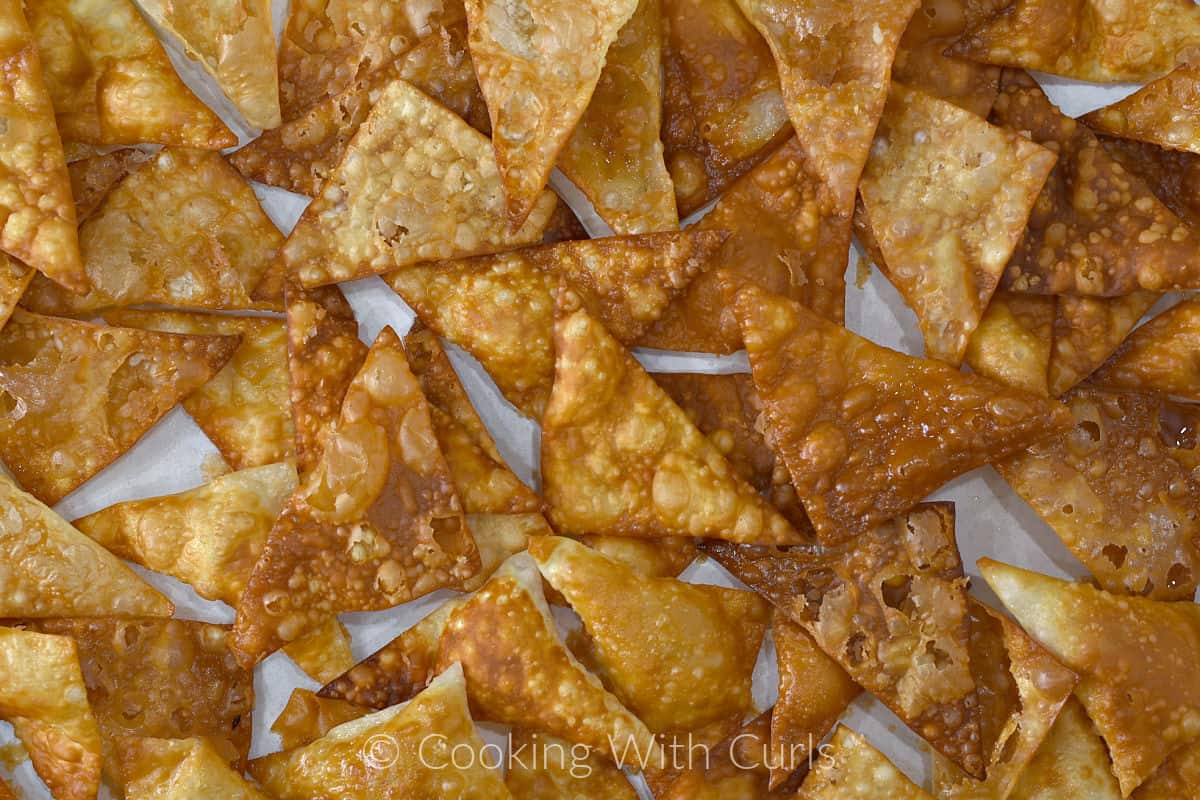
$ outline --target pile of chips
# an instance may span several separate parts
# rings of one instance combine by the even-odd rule
[[[1200,798],[1200,296],[1200,176],[1200,5],[1178,0],[293,0],[277,47],[269,0],[0,0],[0,460],[0,644],[0,709],[54,799],[93,800],[104,790],[127,800],[625,799],[1056,798]],[[971,594],[956,538],[972,521],[929,494],[976,467],[994,468],[1094,577],[1076,584],[983,558],[977,566],[998,604]],[[185,493],[119,503],[69,523],[50,508],[121,456],[179,403],[211,440],[230,469]],[[844,328],[845,270],[853,236],[917,316],[926,358],[888,350]],[[442,347],[445,339],[476,358],[514,408],[540,425],[540,486],[534,491],[510,470]],[[840,718],[866,691],[929,744],[933,787],[921,788]],[[295,690],[273,728],[285,749],[250,760],[255,666],[282,650],[322,688]],[[363,343],[340,282],[379,275],[418,315],[412,330]],[[453,598],[361,662],[338,615],[391,609],[445,588]],[[1027,70],[1145,87],[1077,120],[1060,112]],[[256,139],[225,155],[239,138],[175,73],[160,34],[202,65]],[[233,626],[176,619],[174,605],[124,562],[170,576],[237,610]],[[649,374],[633,347],[748,356],[751,374]],[[259,205],[251,180],[313,198],[287,237]],[[557,166],[615,234],[593,240],[547,183]],[[751,686],[768,635],[779,676],[776,705],[758,709]],[[696,559],[709,559],[740,582],[737,590],[678,579]],[[506,768],[498,768],[477,722],[508,732]]]

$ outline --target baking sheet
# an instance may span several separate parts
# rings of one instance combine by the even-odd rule
[[[958,541],[967,573],[978,576],[974,561],[985,556],[1061,577],[1085,577],[1086,571],[1051,531],[989,467],[961,477],[934,494],[932,498],[956,502]],[[219,458],[215,448],[181,408],[176,408],[119,460],[58,504],[55,509],[69,521],[117,502],[183,491],[206,481],[206,468]],[[861,287],[856,285],[859,250],[856,243],[847,266],[846,324],[850,329],[888,347],[920,356],[923,344],[914,317],[889,282],[873,269]],[[537,487],[538,429],[503,400],[488,376],[470,356],[450,345],[448,352],[476,406],[512,469],[528,484]],[[867,737],[913,779],[928,786],[928,748],[898,718],[868,695],[856,701],[844,721]],[[279,740],[269,729],[294,687],[318,687],[285,656],[278,652],[259,666],[255,676],[256,701],[251,757],[279,750]],[[454,593],[442,591],[389,611],[342,615],[352,635],[355,659],[363,659],[431,611]],[[413,321],[413,312],[377,277],[342,285],[359,319],[360,338],[369,343],[385,325],[403,334]],[[1053,101],[1073,117],[1115,101],[1138,88],[1134,85],[1100,86],[1037,75]],[[178,44],[160,30],[169,54],[185,81],[231,125],[244,145],[254,134],[199,65],[186,58]],[[223,603],[204,600],[183,583],[134,566],[136,570],[173,600],[179,617],[232,624],[235,611]],[[636,355],[651,372],[748,372],[744,354],[727,357],[640,351]],[[17,764],[21,752],[9,725],[0,721],[0,773],[30,800],[51,797],[27,760]],[[254,185],[266,211],[283,231],[290,231],[309,199],[270,187]],[[571,206],[594,237],[611,233],[579,191],[556,171],[551,184]],[[768,636],[755,673],[754,699],[762,710],[774,704],[776,675],[773,649]],[[741,585],[713,562],[695,563],[681,576],[685,580],[731,586]],[[286,0],[274,0],[277,36],[286,17]],[[987,586],[976,578],[971,591],[989,600]],[[501,729],[488,726],[484,738],[502,743]],[[638,779],[634,782],[644,798],[653,798]],[[570,613],[559,614],[565,626],[570,624]]]

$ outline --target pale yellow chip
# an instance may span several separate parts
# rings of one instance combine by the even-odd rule
[[[139,5],[151,19],[181,40],[189,56],[199,61],[250,125],[264,130],[278,127],[281,121],[277,71],[276,49],[270,0],[211,0],[205,3],[179,3],[174,0],[139,0]]]
[[[969,28],[984,20],[1006,4],[1008,0],[923,0],[901,38],[892,69],[893,80],[912,86],[949,101],[984,118],[988,116],[998,90],[1000,68],[945,54],[946,50]]]
[[[316,199],[308,206],[280,253],[289,274],[308,287],[353,279],[427,261],[489,253],[538,242],[558,200],[552,192],[543,191],[534,199],[534,209],[517,231],[509,227],[504,204],[504,192],[489,141],[459,117],[403,80],[396,80],[384,90]]]
[[[553,531],[541,513],[487,513],[481,514],[467,513],[467,523],[479,552],[481,565],[479,574],[464,583],[462,588],[466,591],[473,591],[481,587],[504,561],[513,555],[527,549],[530,540],[535,537],[553,535]]]
[[[514,800],[637,800],[638,794],[624,775],[616,766],[583,748],[549,735],[518,729],[511,733],[506,785]]]
[[[75,642],[71,638],[0,627],[0,718],[10,723],[29,754],[35,769],[57,800],[95,800],[101,781],[101,743],[99,729],[89,705]]]
[[[1029,634],[1081,677],[1075,692],[1108,745],[1123,794],[1128,795],[1176,749],[1200,738],[1200,683],[1194,679],[1200,667],[1200,606],[1190,602],[1170,603],[1138,597],[1115,596],[1086,584],[1068,582],[982,558],[978,564],[986,581]]]
[[[882,797],[891,800],[933,800],[932,796],[915,784],[862,736],[843,725],[839,726],[828,746],[828,757],[818,760],[796,796],[796,800],[877,800]]]
[[[1116,351],[1089,379],[1095,385],[1129,391],[1146,392],[1179,397],[1200,402],[1200,299],[1192,298],[1179,303],[1135,330]]]
[[[1176,751],[1143,783],[1131,795],[1132,800],[1178,800],[1182,798],[1189,800],[1195,800],[1200,789],[1200,739]]]
[[[1072,798],[1086,798],[1090,800],[1120,800],[1122,794],[1115,778],[1105,745],[1080,703],[1072,697],[1063,707],[1053,727],[1035,757],[1024,770],[1011,796],[1015,800],[1062,800]],[[1181,795],[1169,795],[1174,800],[1180,800]],[[1136,792],[1133,797],[1141,799]]]
[[[36,280],[23,300],[25,307],[44,313],[75,316],[110,307],[151,303],[194,308],[219,309],[278,308],[278,304],[256,304],[250,296],[275,256],[283,238],[259,204],[251,186],[216,152],[167,148],[132,172],[111,190],[96,211],[79,228],[85,268],[93,289],[83,296],[69,294],[45,280]]]
[[[877,264],[915,312],[924,337],[925,355],[958,366],[1000,279],[1009,258],[1023,234],[1031,210],[1057,158],[1053,152],[1013,132],[993,126],[972,113],[922,91],[893,84],[859,188],[883,260]]]
[[[125,737],[116,742],[126,800],[193,800],[200,797],[217,798],[224,800],[271,800],[231,767],[205,738],[169,739],[138,737]]]
[[[597,213],[617,235],[678,229],[675,189],[666,167],[660,134],[663,100],[661,0],[640,0],[633,16],[625,23],[611,47],[590,102],[556,161],[559,168],[592,203]]]
[[[1109,298],[1062,295],[1057,298],[1052,347],[1047,375],[1051,397],[1060,396],[1085,379],[1117,351],[1143,316],[1161,298],[1157,292],[1137,291],[1130,294]]]
[[[132,0],[42,0],[26,4],[26,12],[37,42],[63,142],[102,147],[151,143],[216,150],[238,144],[232,131],[188,89],[175,71],[149,24],[143,19]]]
[[[286,645],[283,650],[305,673],[315,680],[323,684],[336,678],[354,666],[355,662],[351,649],[351,637],[349,632],[336,616],[331,616],[300,638]]]
[[[103,319],[114,325],[184,334],[236,335],[241,337],[241,343],[231,359],[220,372],[183,401],[183,406],[218,449],[226,462],[236,470],[276,463],[291,457],[294,451],[294,430],[289,404],[289,377],[287,367],[287,338],[285,321],[276,318],[236,316],[176,311],[146,311],[121,309],[106,313]]]
[[[74,292],[85,292],[89,285],[83,269],[76,232],[76,217],[62,144],[57,130],[51,98],[43,78],[41,60],[20,0],[4,0],[0,5],[0,62],[5,78],[0,96],[0,115],[5,123],[0,139],[0,248]]]
[[[1001,291],[993,296],[978,326],[969,340],[964,359],[974,372],[997,382],[1044,396],[1049,396],[1048,373],[1052,350],[1057,303],[1057,297],[1045,295],[1025,295]]]
[[[99,208],[112,189],[142,164],[154,157],[156,153],[134,148],[124,148],[104,154],[94,155],[68,163],[68,167],[78,220],[80,225]]]
[[[250,770],[271,796],[283,800],[309,800],[315,796],[330,800],[375,800],[379,798],[404,798],[408,800],[440,800],[450,797],[466,800],[505,800],[510,797],[499,772],[485,766],[494,763],[494,754],[489,756],[471,718],[462,668],[452,664],[409,703],[397,705],[336,726],[320,738],[297,749],[269,755],[251,762]]]
[[[285,751],[300,747],[320,738],[333,728],[343,723],[358,719],[371,713],[372,709],[337,699],[321,697],[309,690],[297,688],[292,691],[286,705],[271,727],[271,731],[280,736],[282,746]]]

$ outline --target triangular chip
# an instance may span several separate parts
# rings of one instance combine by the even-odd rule
[[[310,690],[295,688],[284,708],[271,726],[271,731],[279,736],[284,750],[290,750],[307,744],[320,738],[333,728],[343,723],[358,719],[370,713],[372,709],[362,707],[342,700],[320,697]]]
[[[99,208],[112,189],[142,164],[154,157],[156,153],[134,148],[124,148],[115,151],[70,162],[68,167],[78,220],[80,225]]]
[[[1102,588],[1116,593],[1141,595],[1161,600],[1192,599],[1200,582],[1200,475],[1192,476],[1196,453],[1180,452],[1162,439],[1160,418],[1166,411],[1160,398],[1135,394],[1116,394],[1082,386],[1064,397],[1074,417],[1074,426],[1062,435],[1042,441],[1010,459],[995,464],[996,469],[1094,575]]]
[[[586,535],[578,538],[592,548],[648,577],[677,577],[696,559],[698,552],[697,540],[691,537],[678,536],[655,538],[646,538],[615,536],[592,536]]]
[[[199,61],[250,125],[260,129],[273,129],[281,123],[276,57],[276,49],[270,0],[219,0],[202,4],[177,3],[172,0],[138,0],[139,5],[152,20],[178,37],[191,57]]]
[[[786,299],[753,287],[741,290],[736,303],[755,380],[770,427],[768,440],[784,460],[816,531],[825,542],[843,541],[903,512],[949,480],[979,466],[1005,457],[1068,425],[1069,413],[1058,403],[972,375],[963,374],[940,362],[918,359],[878,346]]]
[[[0,329],[6,324],[36,273],[6,254],[0,254]]]
[[[1144,315],[1161,298],[1157,292],[1137,291],[1131,294],[1109,298],[1062,295],[1057,298],[1052,350],[1048,368],[1048,383],[1051,396],[1058,397],[1086,378],[1106,361],[1120,346]]]
[[[971,112],[919,91],[894,82],[859,189],[883,260],[877,264],[915,312],[924,338],[926,356],[958,366],[1009,259],[1024,232],[1028,216],[1056,160],[1054,153],[1016,133],[993,126]]]
[[[506,785],[514,800],[638,800],[638,794],[621,771],[613,764],[569,742],[551,736],[517,729],[510,734],[510,748],[507,760]]]
[[[952,54],[988,63],[1033,70],[1094,82],[1147,81],[1162,75],[1200,50],[1200,12],[1190,0],[1123,0],[1117,4],[1099,0],[1074,0],[1068,4],[1051,0],[1014,0],[996,5],[990,17],[978,21],[948,51]]]
[[[1119,161],[1128,171],[1144,180],[1159,200],[1178,216],[1193,227],[1200,227],[1200,154],[1173,150],[1134,140],[1100,136],[1102,143],[1111,156]]]
[[[316,681],[323,683],[333,680],[354,666],[355,661],[351,648],[351,637],[349,632],[336,616],[330,616],[304,635],[285,646],[282,651],[304,672]]]
[[[478,556],[433,431],[427,403],[407,363],[400,340],[389,327],[379,334],[360,371],[348,388],[339,419],[326,438],[322,459],[283,508],[239,603],[234,648],[243,664],[253,664],[330,616],[344,611],[385,610],[443,587],[459,585],[479,570]]]
[[[796,786],[792,780],[774,790],[769,789],[771,768],[785,762],[787,755],[774,752],[770,740],[771,711],[758,716],[727,737],[718,741],[702,741],[686,753],[672,757],[678,769],[666,775],[648,775],[648,783],[658,800],[786,800],[793,800]],[[801,761],[801,775],[807,762]]]
[[[529,550],[549,584],[563,595],[582,620],[595,665],[616,696],[657,734],[684,734],[711,724],[732,721],[736,724],[752,709],[751,678],[767,622],[767,605],[752,592],[708,585],[690,584],[672,578],[649,578],[573,540],[550,536],[532,541]]]
[[[803,538],[751,486],[743,481],[716,448],[688,419],[684,413],[603,326],[582,309],[571,309],[569,292],[560,292],[560,315],[555,324],[557,359],[554,387],[544,416],[541,447],[543,491],[555,529],[563,533],[656,537],[662,536],[721,537],[732,541],[771,544],[799,543]]]
[[[831,194],[815,178],[797,139],[791,139],[733,185],[695,227],[731,234],[713,260],[713,266],[695,280],[685,293],[668,308],[661,319],[637,344],[655,348],[725,354],[742,350],[741,334],[729,300],[729,283],[752,283],[793,298],[827,318],[840,322],[844,317],[846,260],[850,241],[850,225],[839,215]]]
[[[1048,736],[1032,761],[1028,764],[1011,796],[1015,800],[1069,800],[1073,798],[1087,798],[1091,800],[1119,800],[1122,796],[1103,741],[1077,700],[1071,698],[1066,702]]]
[[[541,513],[500,514],[492,513],[475,514],[467,513],[467,524],[476,543],[480,558],[480,569],[476,576],[463,583],[463,591],[474,591],[483,585],[503,562],[513,555],[527,549],[529,541],[534,537],[553,535],[553,531]]]
[[[520,553],[508,560],[486,585],[451,611],[441,637],[437,662],[439,671],[459,661],[465,673],[472,707],[486,720],[546,733],[581,744],[623,766],[640,767],[639,759],[658,764],[662,753],[649,729],[578,662],[562,643],[542,591],[542,579],[531,556]]]
[[[117,749],[126,800],[190,800],[201,797],[219,797],[225,800],[271,800],[228,765],[209,741],[203,738],[171,739],[140,737],[125,737],[117,741]]]
[[[242,342],[231,359],[219,373],[183,401],[183,407],[217,447],[225,461],[235,470],[275,463],[290,457],[293,452],[293,426],[288,399],[289,391],[286,350],[286,327],[283,320],[264,317],[247,317],[175,311],[122,310],[106,312],[104,319],[111,324],[174,333],[239,335]]]
[[[440,800],[450,797],[466,800],[506,800],[510,797],[499,774],[485,765],[494,763],[472,721],[468,707],[462,668],[454,664],[443,672],[422,693],[403,706],[394,706],[333,728],[321,738],[298,749],[266,756],[251,763],[251,772],[272,796],[281,800],[308,800],[317,796],[329,800],[374,800],[378,798],[404,798],[408,800]]]
[[[495,0],[465,0],[470,52],[491,119],[495,159],[505,191],[505,206],[512,231],[525,224],[547,182],[558,155],[587,108],[600,76],[608,49],[638,6],[637,0],[575,0],[568,10],[542,0],[502,2]]]
[[[1136,92],[1113,104],[1089,113],[1082,118],[1087,125],[1096,131],[1123,138],[1140,140],[1175,149],[1200,153],[1200,61],[1182,65],[1169,74],[1143,87]]]
[[[993,296],[978,326],[969,340],[964,360],[974,372],[999,383],[1040,395],[1049,396],[1048,375],[1058,298],[1047,295],[1027,295],[1001,291]]]
[[[1200,739],[1176,751],[1143,783],[1131,795],[1132,800],[1197,800],[1200,796]]]
[[[0,627],[0,718],[9,722],[29,754],[35,769],[57,800],[95,800],[101,781],[101,740],[97,723],[89,706],[76,645],[70,638]]]
[[[818,761],[802,785],[795,800],[853,800],[885,797],[889,800],[933,800],[932,796],[915,784],[862,736],[843,725],[838,728],[828,745],[828,757]]]
[[[1028,230],[1015,251],[1004,276],[1004,286],[1020,292],[1098,296],[1126,295],[1138,289],[1158,291],[1200,287],[1200,250],[1196,231],[1160,202],[1148,186],[1114,159],[1090,130],[1057,109],[1029,74],[1012,69],[1003,71],[1000,94],[992,111],[992,121],[1053,149],[1060,156],[1030,216]]]
[[[40,0],[26,5],[26,12],[37,42],[62,141],[102,147],[151,143],[216,150],[238,144],[232,131],[190,91],[175,71],[149,24],[144,20],[132,0]]]
[[[43,502],[54,504],[134,445],[139,438],[177,403],[217,373],[238,347],[237,337],[170,334],[104,326],[32,314],[18,309],[0,333],[0,446],[0,455],[22,485]]]
[[[724,239],[723,233],[688,231],[565,242],[472,259],[401,269],[384,277],[431,329],[467,350],[484,366],[509,401],[533,419],[540,419],[550,393],[554,375],[553,319],[556,288],[564,277],[579,294],[585,304],[624,344],[636,341],[700,272]]]
[[[599,215],[617,235],[677,229],[679,220],[676,208],[675,189],[666,167],[660,134],[663,100],[661,0],[640,0],[632,17],[625,23],[609,50],[591,101],[557,158],[557,166],[589,199]]]
[[[0,249],[33,267],[74,292],[85,292],[89,285],[83,270],[76,230],[76,216],[62,143],[59,138],[50,95],[44,82],[38,49],[19,0],[0,2],[0,25],[4,26],[0,46],[0,61],[5,77],[5,90],[0,98],[0,114],[6,122],[0,137]]]
[[[893,80],[912,86],[946,100],[979,116],[987,118],[998,91],[1000,68],[945,54],[946,50],[969,28],[982,21],[1005,4],[1007,0],[924,0],[901,37],[892,69]]]
[[[1092,384],[1115,389],[1171,395],[1200,402],[1200,299],[1193,298],[1179,303],[1138,328],[1090,378]]]
[[[985,559],[978,562],[984,578],[1025,630],[1081,677],[1076,693],[1107,743],[1124,796],[1146,779],[1176,749],[1200,737],[1200,683],[1195,679],[1200,666],[1200,605],[1188,602],[1168,603],[1137,597],[1116,596],[1082,583],[1072,583]]]

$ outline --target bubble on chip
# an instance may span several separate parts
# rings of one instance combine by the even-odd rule
[[[200,796],[217,796],[230,800],[270,800],[267,795],[260,791],[227,763],[207,739],[200,737],[173,739],[146,737],[122,737],[116,744],[126,800],[186,800]]]

